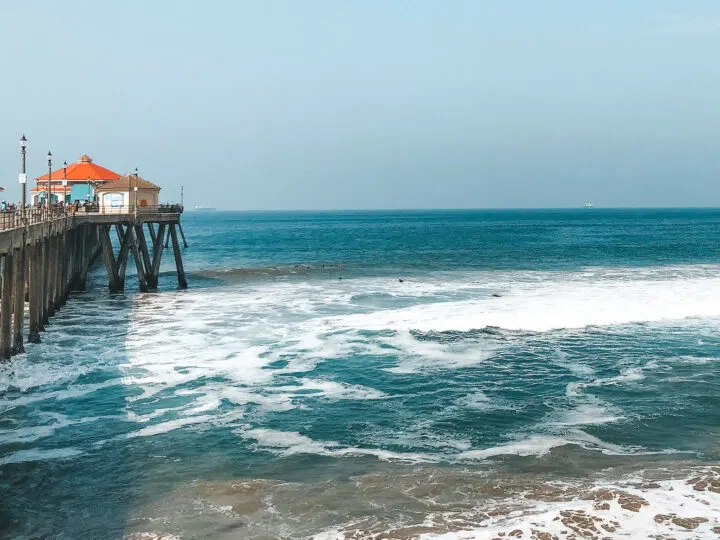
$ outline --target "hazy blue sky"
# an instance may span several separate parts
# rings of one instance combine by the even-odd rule
[[[29,139],[29,172],[33,178],[45,172],[45,155],[50,147],[58,165],[87,153],[101,164],[123,173],[138,167],[142,176],[162,186],[161,199],[179,199],[179,185],[185,185],[186,203],[248,209],[507,207],[578,206],[589,199],[602,206],[720,205],[720,4],[718,0],[497,1],[355,0],[159,1],[1,0],[0,5],[0,179],[8,199],[19,200],[17,140],[24,131]]]

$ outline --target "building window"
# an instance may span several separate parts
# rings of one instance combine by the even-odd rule
[[[124,206],[124,193],[108,193],[103,196],[104,205],[105,207],[116,208],[120,208]]]

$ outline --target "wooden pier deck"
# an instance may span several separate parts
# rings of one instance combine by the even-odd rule
[[[21,212],[0,214],[0,360],[8,359],[13,355],[24,352],[24,325],[27,304],[28,342],[37,343],[41,341],[40,334],[56,311],[63,306],[72,292],[85,290],[88,271],[97,258],[102,255],[107,273],[109,290],[116,292],[124,290],[126,269],[131,255],[136,266],[139,290],[144,292],[157,288],[163,249],[172,243],[179,288],[187,288],[178,234],[178,230],[186,246],[180,222],[182,208],[174,204],[155,207],[144,207],[133,213],[115,213],[71,212],[65,209],[46,209],[28,208],[24,220]],[[113,248],[111,236],[113,228],[117,236],[119,248],[117,254]]]

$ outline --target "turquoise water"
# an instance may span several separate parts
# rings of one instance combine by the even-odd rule
[[[619,507],[606,510],[628,535],[641,538],[649,530],[695,539],[720,525],[720,280],[720,210],[600,210],[577,211],[510,211],[187,214],[182,221],[191,247],[183,251],[190,289],[176,291],[170,252],[165,255],[160,294],[138,294],[129,275],[126,294],[109,295],[101,266],[94,269],[88,291],[77,295],[56,315],[40,343],[0,369],[0,533],[3,537],[108,538],[411,538],[418,534],[448,538],[482,538],[506,527],[552,527],[552,513],[581,507],[588,491],[616,485],[648,502],[638,514]],[[652,519],[657,513],[680,504],[707,520],[691,531]],[[688,478],[708,478],[708,489],[693,489]]]

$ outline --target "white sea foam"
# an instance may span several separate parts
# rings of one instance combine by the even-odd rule
[[[187,398],[184,404],[173,408],[179,416],[188,418],[213,414],[225,401],[241,407],[253,407],[263,412],[281,412],[312,404],[313,400],[368,400],[392,398],[376,388],[358,386],[314,376],[313,371],[324,362],[351,357],[387,358],[390,364],[380,368],[392,375],[480,366],[491,359],[506,345],[493,339],[455,340],[419,339],[412,331],[460,331],[488,327],[534,331],[636,322],[676,321],[689,317],[704,317],[713,324],[720,313],[720,282],[715,267],[679,267],[661,270],[595,269],[589,272],[511,272],[445,273],[400,283],[382,277],[306,283],[273,282],[166,295],[161,299],[148,294],[138,298],[129,325],[123,383],[136,389],[128,398],[128,419],[143,422],[163,421],[147,409],[150,400],[162,392]],[[623,418],[623,413],[592,401],[587,392],[591,387],[633,384],[645,377],[643,367],[625,367],[615,376],[594,379],[593,359],[572,360],[559,348],[551,361],[581,379],[567,384],[568,409],[545,419],[545,426],[567,427],[614,422]],[[483,411],[513,409],[513,404],[478,394],[457,399],[457,406]],[[401,298],[406,307],[391,309],[387,297]],[[489,294],[490,289],[505,291],[500,299]],[[189,384],[193,391],[184,393]]]
[[[422,479],[413,477],[409,489],[414,503],[418,496],[417,487],[424,479],[433,486],[431,490],[420,490],[420,497],[429,492],[423,499],[424,511],[403,513],[403,507],[394,512],[387,508],[372,519],[358,519],[353,511],[348,521],[312,535],[314,540],[342,540],[346,538],[420,538],[424,540],[488,540],[502,538],[520,538],[568,540],[574,538],[675,538],[685,540],[717,537],[720,520],[720,495],[717,491],[718,469],[714,467],[699,467],[683,470],[661,468],[617,475],[604,473],[592,480],[567,478],[561,481],[545,479],[536,475],[501,475],[497,477],[471,476],[465,481],[450,476],[444,484],[442,470],[424,474]],[[488,485],[493,488],[489,494],[479,487]],[[447,504],[451,496],[457,504]],[[374,487],[378,477],[373,476],[372,481]]]
[[[280,449],[281,453],[286,454],[306,453],[311,454],[329,454],[328,446],[338,446],[338,443],[326,443],[315,441],[308,437],[295,432],[288,432],[276,430],[258,428],[245,431],[241,433],[243,437],[257,441],[258,444],[265,447],[276,449]]]
[[[214,355],[213,350],[232,348],[235,343],[245,343],[243,356],[234,359],[243,365],[243,374],[266,379],[272,376],[262,367],[285,354],[301,353],[304,358],[300,370],[312,369],[317,362],[349,354],[381,354],[396,353],[410,359],[441,355],[445,362],[461,366],[481,361],[494,351],[474,349],[472,354],[430,341],[420,342],[409,334],[409,330],[461,331],[491,326],[509,329],[544,330],[555,328],[581,328],[585,326],[682,319],[688,317],[720,317],[720,293],[714,294],[720,279],[687,271],[692,277],[686,277],[679,269],[676,274],[658,276],[619,270],[613,280],[575,274],[533,273],[506,273],[504,278],[511,292],[502,298],[493,298],[482,292],[477,299],[465,289],[465,299],[424,303],[399,309],[375,308],[371,306],[340,310],[347,313],[333,314],[352,291],[379,292],[398,285],[380,279],[348,280],[340,285],[330,282],[322,286],[300,287],[284,284],[263,284],[263,288],[225,293],[217,304],[203,290],[203,295],[188,295],[176,307],[178,320],[193,322],[170,324],[149,306],[141,305],[135,314],[128,346],[133,350],[133,365],[153,367],[152,361],[184,350],[202,353],[203,361],[214,363],[233,360]],[[453,281],[414,284],[404,292],[421,300],[430,291],[435,295],[444,288],[455,293],[461,285],[469,285],[456,277]],[[156,337],[160,320],[163,332],[172,338],[159,341],[144,355],[140,346],[147,346],[149,337]],[[358,335],[359,330],[394,331],[392,335],[369,339]],[[580,375],[590,374],[593,367],[575,363],[566,366]],[[224,321],[233,326],[217,325],[216,305],[223,305]],[[403,372],[413,361],[401,362],[396,372]],[[284,372],[291,372],[298,367],[291,361]],[[312,309],[307,306],[307,294],[313,294]],[[162,373],[183,380],[182,374]]]
[[[64,383],[70,383],[95,368],[94,367],[77,363],[59,365],[54,363],[29,361],[28,357],[24,355],[16,357],[9,362],[0,365],[0,392],[6,392],[10,390],[16,390],[22,393],[26,393],[31,390]]]
[[[600,504],[590,496],[569,501],[525,503],[517,511],[498,517],[491,517],[478,528],[440,534],[424,534],[419,537],[425,540],[488,540],[499,537],[538,538],[538,533],[548,534],[548,538],[586,537],[576,533],[567,524],[587,531],[588,536],[607,538],[675,538],[679,540],[717,538],[717,533],[712,530],[720,525],[720,494],[708,491],[698,492],[684,480],[669,480],[659,482],[648,489],[625,484],[611,485],[598,484],[596,488],[610,494],[615,490],[615,497],[602,499]],[[635,511],[621,505],[618,493],[627,494],[640,502]],[[341,533],[333,538],[345,538]],[[582,525],[589,522],[591,529]],[[573,521],[573,516],[577,516],[579,521]]]
[[[334,400],[343,400],[347,399],[356,400],[374,400],[388,398],[387,394],[377,390],[364,387],[357,385],[353,385],[326,380],[315,380],[307,378],[298,380],[299,386],[281,386],[273,387],[271,391],[290,394],[296,397],[300,395],[320,396],[327,399]]]
[[[503,400],[493,399],[489,398],[483,391],[477,391],[458,398],[455,402],[458,406],[479,411],[513,410],[519,408],[519,405],[509,403]]]
[[[510,292],[501,298],[483,297],[419,305],[369,314],[352,314],[336,318],[334,325],[352,328],[381,328],[431,330],[466,330],[491,327],[519,330],[545,331],[555,329],[622,324],[632,322],[645,322],[678,320],[690,317],[720,317],[720,281],[709,267],[700,273],[694,266],[685,269],[679,268],[675,272],[645,273],[632,270],[622,270],[601,276],[588,276],[581,273],[552,273],[530,272],[506,275]]]
[[[609,423],[615,422],[624,418],[621,414],[612,414],[608,405],[596,402],[594,403],[581,403],[570,409],[555,415],[555,418],[548,420],[548,424],[552,426],[572,426],[593,425]]]
[[[631,383],[643,380],[646,376],[643,371],[643,368],[637,367],[632,367],[630,368],[623,368],[617,376],[596,379],[585,384],[585,386],[613,386],[622,385],[627,383]]]
[[[508,346],[496,339],[419,339],[414,331],[462,331],[487,327],[534,331],[639,322],[679,321],[689,317],[715,328],[720,314],[720,278],[716,278],[718,267],[678,267],[669,269],[594,269],[590,272],[508,272],[444,273],[399,283],[382,277],[306,283],[265,282],[220,289],[137,296],[128,322],[123,353],[97,353],[103,346],[95,343],[77,353],[77,360],[62,363],[32,362],[21,356],[0,368],[0,391],[13,391],[0,399],[0,410],[41,400],[79,398],[121,383],[132,391],[125,393],[127,420],[144,424],[136,433],[144,436],[190,425],[217,412],[224,402],[272,414],[313,405],[314,400],[374,400],[394,398],[375,388],[350,384],[312,373],[322,362],[364,357],[384,359],[383,370],[391,376],[482,366]],[[551,361],[580,379],[567,384],[568,408],[545,419],[545,426],[568,427],[619,421],[624,413],[592,401],[589,389],[600,386],[632,385],[641,381],[650,367],[624,366],[617,375],[594,379],[593,359],[571,359],[559,348]],[[456,406],[482,411],[511,410],[514,405],[479,392],[456,399]],[[119,360],[122,377],[98,383],[80,384],[75,381],[94,370],[115,367]],[[682,357],[676,362],[705,362],[696,357]],[[165,397],[183,398],[168,409]],[[503,290],[503,297],[492,297],[488,290]],[[38,439],[48,429],[38,425]],[[94,363],[87,360],[92,354],[101,359]],[[115,314],[107,319],[114,322],[121,315]]]
[[[401,461],[417,463],[435,462],[438,458],[428,454],[395,452],[376,448],[345,447],[334,441],[316,441],[299,433],[268,429],[258,428],[247,430],[240,430],[236,432],[244,438],[254,440],[260,446],[281,455],[310,454],[339,457],[344,456],[373,456],[384,461]]]
[[[529,456],[540,456],[546,454],[555,448],[567,445],[576,445],[588,449],[601,451],[606,454],[615,455],[624,455],[636,453],[634,450],[606,442],[579,429],[574,428],[566,430],[562,436],[534,434],[503,445],[482,449],[475,449],[460,453],[457,458],[476,460],[508,455]]]
[[[281,455],[308,454],[327,456],[374,456],[382,460],[427,463],[449,462],[458,463],[492,459],[504,456],[542,456],[557,448],[568,445],[577,445],[587,449],[597,450],[609,455],[646,454],[629,448],[607,443],[578,429],[568,430],[564,437],[548,435],[533,435],[505,444],[493,447],[472,450],[468,441],[437,440],[431,445],[426,439],[423,444],[415,440],[411,432],[383,438],[383,442],[414,447],[429,446],[429,452],[399,452],[382,449],[378,447],[364,448],[345,446],[335,441],[318,441],[299,433],[264,428],[236,429],[235,434],[253,441],[260,447]]]
[[[135,437],[143,437],[155,435],[163,433],[167,433],[185,426],[204,423],[209,423],[213,421],[213,417],[208,415],[203,415],[201,416],[185,417],[150,425],[136,431],[127,434],[126,437],[132,438]]]
[[[536,435],[523,440],[499,446],[483,449],[468,450],[459,454],[460,459],[478,460],[482,460],[503,455],[536,456],[544,455],[554,448],[571,443],[566,439],[556,437]]]
[[[592,367],[584,363],[581,363],[577,361],[569,361],[566,353],[556,347],[554,351],[554,363],[559,366],[569,370],[570,372],[579,377],[585,377],[593,375],[595,371]]]
[[[669,360],[670,363],[688,364],[695,365],[702,365],[717,362],[720,358],[716,357],[701,357],[688,355],[684,355]]]

